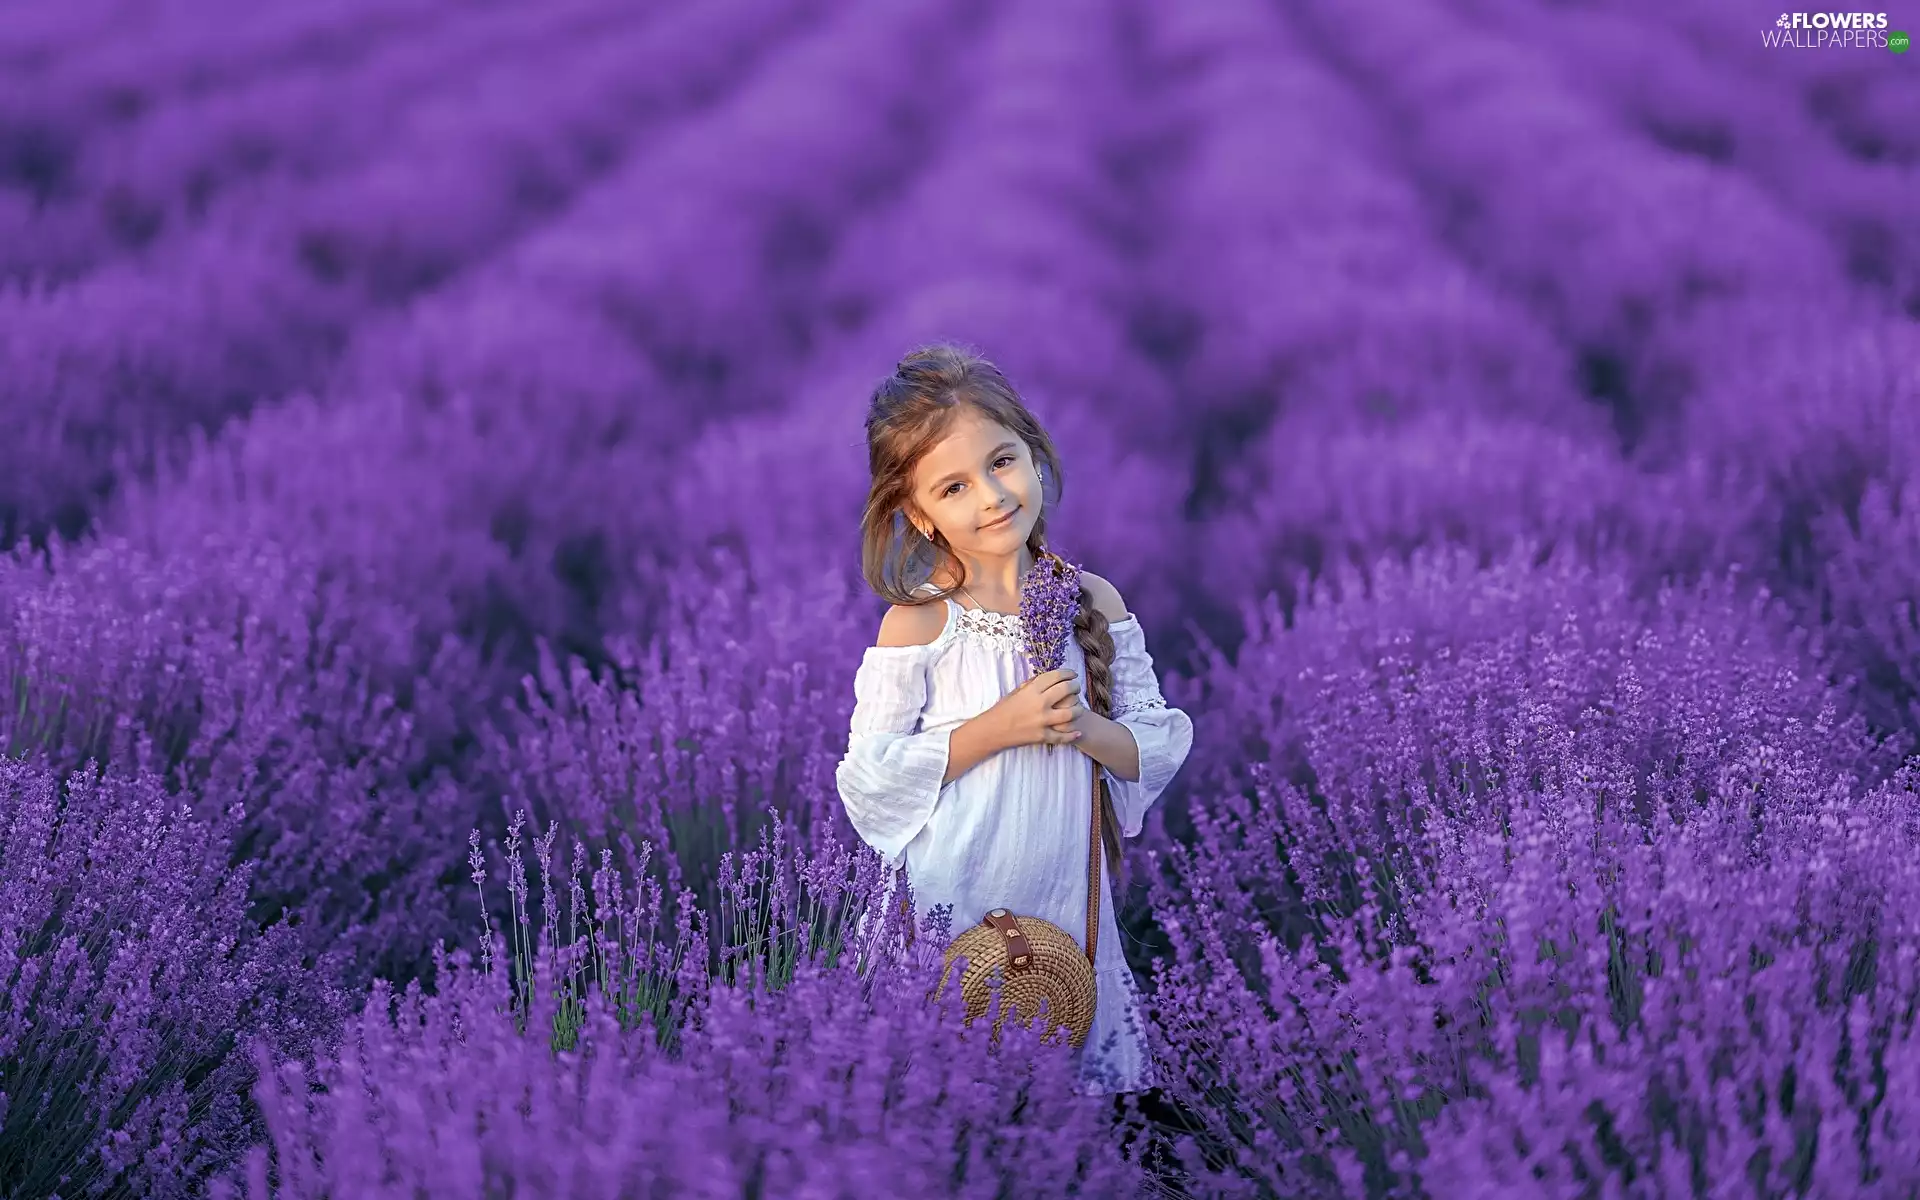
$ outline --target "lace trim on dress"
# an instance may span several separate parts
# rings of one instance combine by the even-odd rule
[[[1012,651],[1023,650],[1025,645],[1024,626],[1020,616],[982,609],[962,607],[956,621],[956,629],[982,638],[1000,649]]]
[[[1114,708],[1113,716],[1116,717],[1129,712],[1154,709],[1163,709],[1167,707],[1163,697],[1156,695],[1150,695],[1130,700]]]
[[[962,605],[948,597],[948,602],[959,611],[952,624],[953,631],[968,633],[1002,650],[1024,652],[1027,646],[1023,618],[1018,613],[1005,613]],[[1165,707],[1157,697],[1151,700],[1134,702],[1122,707],[1121,712],[1148,707]],[[1121,621],[1112,623],[1114,627],[1123,627],[1136,620],[1132,613]],[[932,586],[930,582],[919,585],[915,591],[930,590]]]
[[[956,631],[970,633],[1001,649],[1011,651],[1024,651],[1026,644],[1024,621],[1020,615],[957,605],[959,612],[954,624]],[[1165,707],[1157,698],[1128,705],[1121,711],[1128,711],[1140,707]],[[1126,620],[1114,624],[1121,625],[1134,619],[1131,614]]]

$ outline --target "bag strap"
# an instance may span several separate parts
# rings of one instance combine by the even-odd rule
[[[1097,967],[1096,952],[1099,929],[1099,899],[1100,895],[1102,814],[1101,795],[1101,763],[1088,757],[1092,769],[1092,810],[1090,826],[1088,881],[1088,910],[1085,948],[1089,964]]]

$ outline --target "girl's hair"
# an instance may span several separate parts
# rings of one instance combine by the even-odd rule
[[[1046,551],[1046,514],[1064,493],[1063,471],[1051,440],[1002,373],[986,358],[950,343],[935,343],[911,350],[873,391],[866,422],[871,484],[861,523],[863,576],[876,593],[894,605],[941,602],[957,593],[958,585],[926,595],[913,591],[944,562],[954,580],[964,576],[964,568],[937,530],[930,541],[906,518],[908,508],[925,520],[912,495],[912,473],[919,460],[944,438],[965,406],[1010,430],[1027,445],[1040,472],[1044,502],[1026,544],[1037,561]],[[1111,718],[1114,648],[1108,620],[1082,583],[1073,632],[1087,664],[1083,701],[1096,714]],[[1118,825],[1105,777],[1098,777],[1108,873],[1117,875],[1122,857]]]

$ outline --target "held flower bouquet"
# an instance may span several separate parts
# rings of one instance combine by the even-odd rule
[[[1032,565],[1021,581],[1020,613],[1026,642],[1025,653],[1033,675],[1059,669],[1065,660],[1067,639],[1071,636],[1081,584],[1079,568],[1052,551],[1045,551]],[[1056,747],[1047,744],[1049,754]]]

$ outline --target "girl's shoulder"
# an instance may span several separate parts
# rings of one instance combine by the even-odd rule
[[[937,643],[942,641],[950,625],[950,604],[945,602],[926,602],[918,604],[891,605],[883,615],[875,643],[868,652],[880,651],[879,657],[897,657],[931,649]],[[931,590],[930,585],[922,584],[914,591],[923,593]]]
[[[1124,600],[1114,585],[1099,575],[1083,569],[1080,573],[1082,585],[1090,594],[1096,608],[1104,614],[1110,623],[1118,623],[1126,620],[1129,614]]]
[[[945,603],[924,603],[916,605],[891,605],[882,618],[875,644],[879,647],[888,648],[929,645],[937,640],[946,625],[948,615]]]

